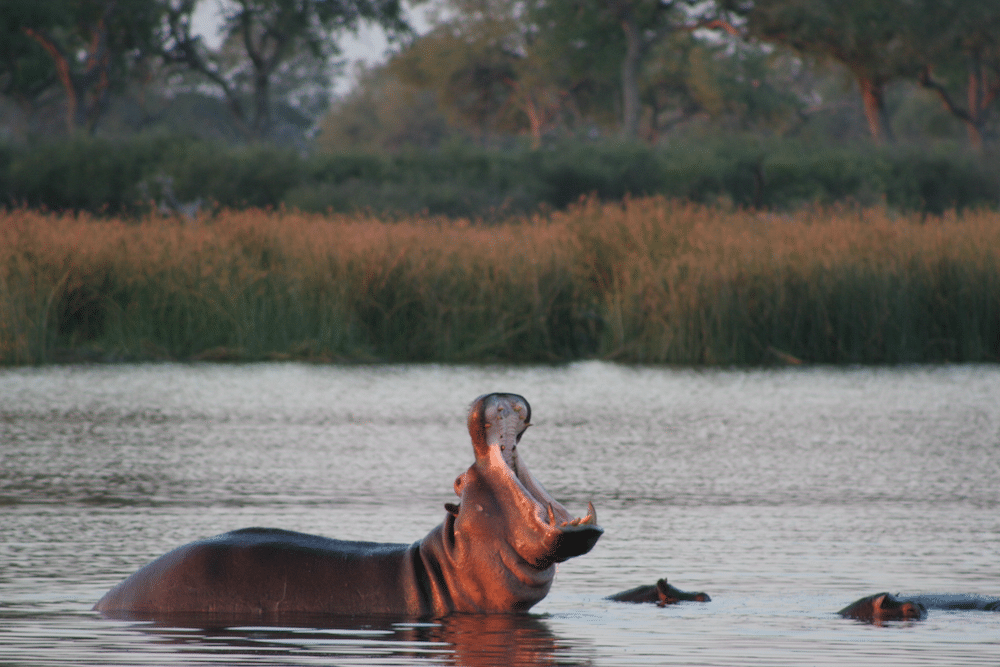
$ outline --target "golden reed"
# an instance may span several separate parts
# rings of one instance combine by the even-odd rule
[[[386,223],[367,215],[314,215],[289,211],[233,210],[193,222],[153,216],[136,222],[23,210],[0,213],[0,363],[23,364],[85,359],[279,359],[489,361],[554,361],[584,357],[678,364],[873,363],[1000,360],[1000,213],[985,210],[925,219],[873,209],[816,209],[785,215],[724,209],[652,197],[612,203],[584,201],[568,210],[489,226],[459,220],[419,217]]]

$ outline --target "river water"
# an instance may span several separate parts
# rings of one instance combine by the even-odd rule
[[[1000,368],[994,366],[749,370],[687,370],[588,362],[556,367],[334,366],[300,364],[72,366],[0,370],[0,665],[230,664],[251,665],[754,665],[926,664],[993,665],[1000,663],[1000,613],[932,611],[926,620],[875,626],[840,618],[834,612],[855,599],[878,591],[1000,594]],[[474,459],[464,424],[466,407],[477,395],[496,390],[521,393],[533,404],[532,424],[518,450],[535,475],[571,512],[582,515],[591,499],[606,533],[591,553],[561,564],[551,593],[526,616],[456,616],[420,624],[389,619],[313,619],[296,627],[232,627],[203,631],[195,623],[156,624],[103,619],[89,608],[107,589],[156,556],[186,542],[245,526],[274,526],[345,539],[414,542],[442,520],[454,480]],[[665,576],[681,589],[707,591],[713,601],[661,608],[608,602],[602,596]]]

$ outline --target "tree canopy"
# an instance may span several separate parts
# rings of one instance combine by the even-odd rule
[[[36,108],[59,109],[65,132],[95,132],[113,101],[152,93],[162,100],[188,94],[191,108],[225,109],[231,119],[227,136],[283,142],[292,125],[300,148],[329,105],[342,37],[364,25],[378,26],[389,36],[395,52],[359,80],[359,88],[334,104],[332,113],[345,113],[345,123],[325,122],[326,142],[382,131],[377,146],[431,145],[457,133],[483,145],[503,145],[520,135],[537,148],[553,137],[605,137],[656,142],[697,127],[739,132],[796,134],[823,126],[839,134],[865,132],[876,143],[895,141],[894,115],[904,135],[912,137],[918,115],[941,136],[965,136],[978,149],[995,138],[1000,94],[1000,5],[993,0],[482,0],[442,0],[437,21],[419,37],[407,25],[402,0],[226,0],[220,3],[222,43],[214,49],[195,33],[193,19],[198,0],[3,0],[0,24],[0,110],[18,107],[30,118]],[[853,93],[834,82],[849,76]]]
[[[237,122],[249,137],[267,137],[271,131],[272,95],[275,81],[292,60],[312,61],[313,67],[321,70],[339,50],[336,38],[345,31],[355,31],[363,21],[380,25],[393,38],[408,34],[410,29],[403,17],[400,0],[235,0],[224,6],[223,22],[224,44],[238,57],[227,62],[226,53],[211,53],[192,31],[192,15],[197,0],[168,0],[167,19],[160,52],[167,62],[185,66],[203,76],[222,91]]]
[[[164,11],[163,4],[144,0],[5,0],[0,25],[3,43],[5,91],[30,99],[55,82],[62,86],[66,99],[66,127],[71,132],[80,127],[91,132],[106,108],[110,92],[123,83],[155,48],[155,35]],[[42,58],[43,51],[48,60]]]

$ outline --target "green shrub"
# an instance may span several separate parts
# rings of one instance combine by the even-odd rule
[[[885,204],[897,210],[939,214],[947,210],[996,205],[1000,200],[1000,169],[995,161],[959,150],[820,146],[794,141],[745,136],[692,139],[656,149],[636,144],[567,142],[538,149],[487,150],[465,143],[453,143],[439,150],[407,150],[390,154],[320,154],[304,157],[291,150],[266,144],[239,147],[170,136],[136,136],[124,142],[78,137],[56,143],[0,148],[0,199],[5,205],[132,215],[148,210],[149,204],[171,199],[230,207],[297,207],[309,211],[369,211],[391,214],[423,213],[494,220],[513,214],[563,208],[590,195],[606,200],[657,194],[703,203],[723,202],[741,207],[783,210],[848,201],[864,205]]]

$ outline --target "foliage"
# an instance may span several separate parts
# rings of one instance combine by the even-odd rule
[[[906,20],[914,14],[905,0],[757,0],[749,14],[748,25],[751,34],[766,40],[792,47],[804,53],[830,58],[844,65],[857,80],[863,99],[871,133],[875,141],[894,140],[885,105],[885,89],[887,84],[901,76],[915,74],[919,68],[912,43],[907,38]]]
[[[815,142],[772,139],[732,134],[721,137],[695,136],[657,148],[639,144],[565,142],[534,150],[524,147],[503,151],[487,150],[456,140],[435,150],[414,149],[382,154],[346,151],[303,157],[291,150],[261,143],[238,147],[167,136],[140,136],[126,143],[87,137],[0,151],[0,204],[135,215],[156,207],[177,210],[200,201],[202,210],[249,206],[298,208],[311,211],[376,211],[389,215],[427,213],[495,220],[516,213],[564,207],[592,194],[603,200],[658,194],[708,203],[727,202],[743,207],[792,210],[816,203],[855,202],[938,214],[949,209],[996,205],[1000,195],[994,158],[973,155],[947,144],[935,150],[900,147],[879,149],[845,146],[818,146]]]
[[[390,61],[386,68],[389,75],[411,90],[424,89],[431,93],[455,125],[466,128],[479,137],[482,144],[488,146],[490,135],[498,130],[510,128],[510,113],[511,83],[516,79],[517,56],[507,50],[500,34],[479,35],[472,39],[456,31],[450,26],[441,26],[423,37]]]
[[[405,34],[410,30],[403,19],[399,0],[347,0],[343,2],[328,0],[236,0],[226,6],[223,30],[226,36],[225,46],[237,55],[227,63],[225,50],[220,54],[210,53],[193,33],[191,17],[197,0],[181,0],[170,7],[161,53],[168,62],[182,65],[204,76],[222,91],[234,115],[250,138],[258,139],[268,137],[271,129],[271,94],[284,73],[296,58],[308,67],[323,72],[326,62],[339,51],[333,37],[345,31],[354,31],[361,22],[375,23],[387,30],[391,37]]]
[[[57,81],[54,62],[39,42],[24,32],[23,27],[34,25],[49,25],[55,23],[58,7],[54,4],[27,1],[6,3],[0,15],[0,87],[0,94],[30,101]]]
[[[364,72],[358,85],[349,95],[335,103],[320,124],[316,145],[319,152],[327,154],[339,152],[380,151],[396,152],[407,149],[435,150],[458,132],[450,126],[434,91],[408,86],[386,73],[383,67]]]
[[[820,137],[828,141],[859,138],[865,121],[848,98],[860,94],[870,137],[892,143],[895,124],[908,123],[900,136],[907,140],[951,136],[964,125],[971,147],[988,152],[1000,126],[995,112],[1000,96],[999,12],[993,0],[610,0],[594,3],[529,0],[447,0],[432,30],[417,38],[407,29],[399,0],[234,0],[221,4],[224,39],[220,48],[210,50],[192,30],[193,0],[5,0],[0,24],[0,132],[21,142],[80,131],[118,137],[136,131],[186,131],[245,143],[266,140],[306,151],[330,99],[329,79],[338,68],[338,39],[366,22],[383,28],[399,51],[388,62],[363,76],[358,87],[325,118],[324,150],[355,150],[367,145],[397,151],[472,138],[484,147],[511,147],[522,137],[536,149],[568,140],[618,137],[655,144],[673,142],[695,130]],[[916,85],[941,102],[954,120],[918,110],[924,98]],[[850,90],[839,84],[845,70],[855,82]]]
[[[966,125],[971,145],[980,150],[983,144],[983,133],[991,111],[1000,101],[1000,6],[989,0],[937,0],[920,2],[916,11],[922,20],[909,21],[910,41],[919,48],[919,60],[923,65],[919,75],[920,84],[935,92],[944,104],[946,109]],[[964,107],[958,100],[965,97]]]
[[[111,89],[122,87],[155,49],[157,30],[166,8],[162,1],[135,0],[5,0],[0,25],[0,42],[4,43],[4,66],[7,78],[6,91],[30,99],[56,81],[62,86],[66,100],[66,125],[68,134],[80,129],[92,132],[106,109]],[[39,48],[50,58],[47,65],[41,64]]]

